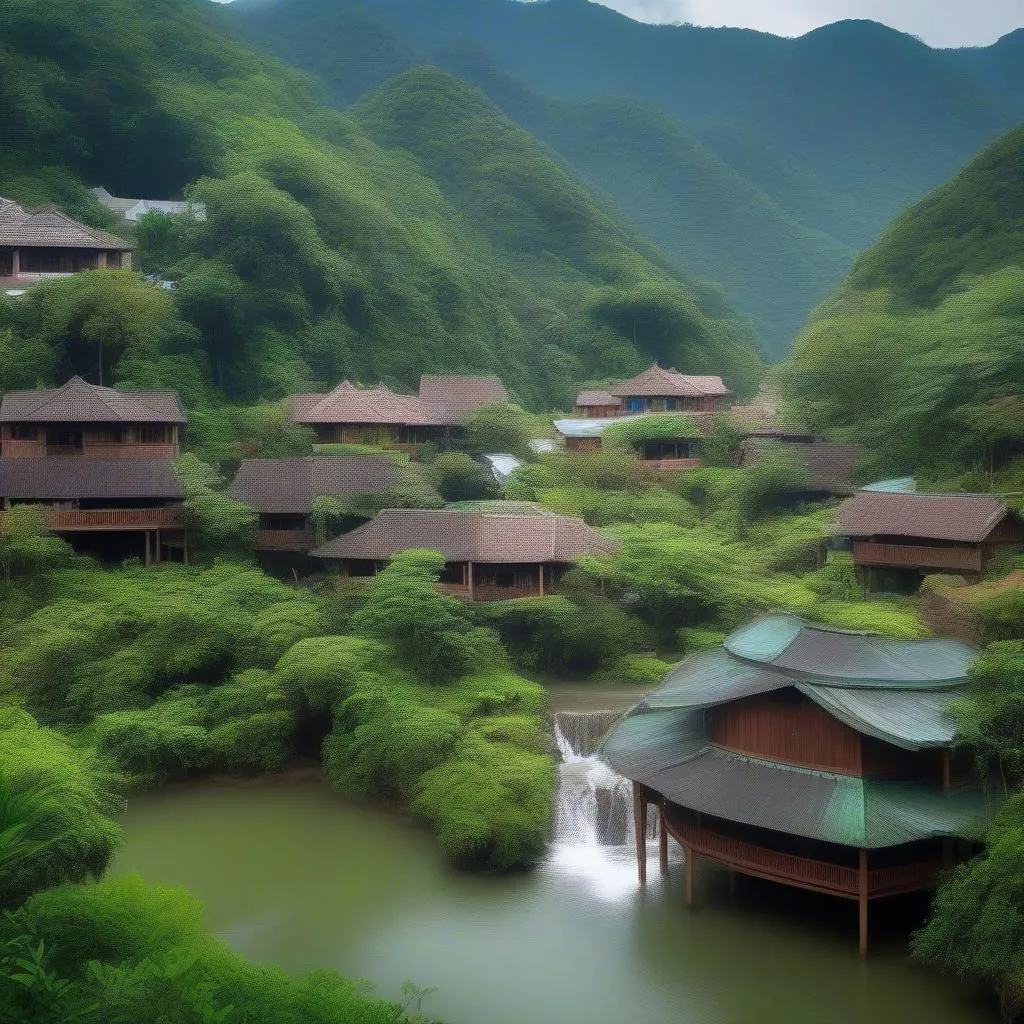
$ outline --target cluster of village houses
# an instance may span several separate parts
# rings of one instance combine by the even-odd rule
[[[949,705],[961,692],[974,651],[956,640],[892,641],[773,614],[744,627],[715,648],[689,655],[621,721],[605,742],[605,755],[617,772],[634,781],[638,869],[646,879],[646,814],[653,803],[661,821],[661,867],[666,869],[668,837],[685,847],[687,901],[693,901],[694,864],[703,857],[742,874],[848,899],[859,905],[861,951],[867,951],[867,908],[873,900],[931,888],[954,861],[970,853],[991,813],[965,759],[957,756]],[[860,449],[816,440],[798,425],[784,424],[765,402],[733,407],[720,377],[689,375],[655,365],[618,386],[581,392],[570,416],[553,424],[566,452],[594,452],[611,424],[674,413],[687,415],[697,427],[694,439],[637,441],[638,455],[654,470],[698,467],[702,440],[724,412],[744,437],[740,465],[752,465],[768,451],[783,451],[807,469],[807,497],[844,497],[834,532],[847,543],[868,590],[902,575],[911,588],[927,573],[943,572],[978,578],[999,548],[1024,543],[1024,524],[997,495],[918,493],[899,480],[857,490],[849,481]],[[260,516],[257,547],[266,556],[302,557],[351,575],[372,575],[403,549],[430,547],[447,558],[439,587],[468,601],[546,595],[580,554],[614,553],[614,545],[577,518],[512,502],[479,509],[387,509],[332,539],[317,537],[310,513],[317,497],[389,492],[402,484],[403,465],[386,455],[326,454],[304,458],[243,460],[228,491]],[[116,390],[74,378],[57,388],[6,394],[0,405],[0,505],[39,504],[50,530],[93,548],[138,555],[148,564],[189,558],[181,488],[172,468],[188,420],[175,393]],[[291,419],[312,429],[319,444],[361,444],[403,450],[414,459],[423,446],[457,447],[466,416],[486,403],[508,401],[506,389],[496,377],[425,375],[415,396],[343,382],[327,394],[294,395],[287,402]],[[34,212],[0,200],[0,285],[15,293],[43,275],[129,264],[131,248],[117,237],[77,224],[51,206]]]

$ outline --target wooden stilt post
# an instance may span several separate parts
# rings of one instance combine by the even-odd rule
[[[145,551],[145,566],[148,567],[151,565],[151,546],[150,531],[144,531]]]
[[[867,850],[862,848],[859,852],[859,948],[861,957],[866,957],[868,948],[868,883]]]
[[[665,801],[662,800],[659,810],[659,867],[661,875],[666,875],[668,871],[668,831],[666,825],[666,808]]]
[[[160,532],[158,528],[155,532],[155,554],[154,561],[159,564],[161,560],[160,543]]]
[[[468,584],[468,599],[473,602],[474,598],[473,561],[467,562]]]
[[[544,563],[540,563],[538,567],[539,577],[539,596],[541,597],[545,596],[544,583]]]
[[[633,782],[633,803],[636,851],[639,882],[641,886],[646,886],[646,843],[647,803],[640,784]]]
[[[683,849],[684,853],[685,881],[685,898],[686,906],[692,909],[694,901],[694,865],[695,855],[691,846],[684,845]]]

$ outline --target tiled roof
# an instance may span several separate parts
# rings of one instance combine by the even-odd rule
[[[132,243],[104,231],[81,224],[62,213],[54,204],[27,211],[16,203],[0,198],[0,245],[9,246],[77,248],[128,250],[136,248]]]
[[[806,468],[808,473],[808,489],[818,491],[827,491],[833,494],[851,494],[855,489],[850,479],[856,463],[863,453],[862,446],[827,442],[788,442],[767,438],[750,438],[743,443],[740,465],[743,469],[756,464],[768,453],[781,453]]]
[[[292,414],[296,422],[316,424],[395,424],[409,426],[435,426],[454,425],[459,422],[449,410],[429,405],[416,396],[396,394],[383,385],[367,389],[359,388],[348,381],[344,381],[327,395],[298,395],[291,398]]]
[[[295,422],[317,424],[392,424],[408,426],[457,426],[466,414],[489,401],[508,401],[508,393],[497,377],[425,375],[421,379],[419,396],[399,394],[380,384],[375,388],[361,388],[345,380],[327,395],[295,395],[289,400]]]
[[[509,396],[505,386],[496,376],[421,375],[419,390],[419,400],[448,409],[459,419],[480,406],[490,402],[508,402]]]
[[[149,459],[107,459],[72,457],[50,457],[46,458],[0,458],[0,497],[25,500],[49,500],[130,498],[181,499],[182,491],[169,460]]]
[[[582,554],[615,553],[616,544],[603,537],[577,517],[554,515],[531,516],[438,510],[385,510],[370,522],[329,542],[311,553],[314,557],[386,560],[406,549],[425,548],[440,551],[450,561],[472,561],[506,563],[570,562]]]
[[[606,391],[600,390],[587,390],[579,392],[575,400],[575,405],[582,407],[611,406],[617,407],[621,404],[619,398]]]
[[[720,376],[707,376],[685,375],[673,369],[665,369],[654,363],[651,367],[631,379],[609,389],[611,395],[626,396],[678,396],[685,397],[722,396],[730,394]]]
[[[124,391],[93,385],[76,376],[59,388],[7,393],[0,404],[0,422],[73,423],[142,423],[183,424],[187,422],[177,394],[173,392],[144,392]]]
[[[387,490],[401,483],[409,470],[387,457],[363,456],[328,456],[287,459],[249,459],[243,460],[228,490],[229,495],[262,513],[309,513],[313,499],[325,495],[346,495]]]
[[[1009,513],[1006,504],[994,496],[970,494],[939,494],[859,491],[840,506],[834,533],[840,536],[865,537],[874,535],[911,537],[977,543],[982,542]]]

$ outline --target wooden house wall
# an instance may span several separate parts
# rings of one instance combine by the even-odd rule
[[[786,703],[767,697],[754,697],[717,708],[714,712],[711,735],[714,744],[736,752],[804,767],[859,775],[862,770],[860,734],[832,717],[813,702]]]

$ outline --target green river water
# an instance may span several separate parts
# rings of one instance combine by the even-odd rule
[[[249,958],[298,972],[324,966],[371,981],[380,994],[396,998],[405,979],[439,989],[424,1001],[423,1011],[454,1024],[938,1024],[994,1024],[997,1015],[988,1000],[911,964],[898,928],[882,927],[867,963],[858,958],[852,909],[839,901],[812,898],[794,908],[773,886],[743,883],[734,899],[718,871],[698,872],[698,909],[689,913],[682,904],[681,867],[675,860],[665,881],[652,855],[647,892],[639,892],[631,851],[564,838],[554,844],[548,861],[532,872],[495,878],[463,875],[447,869],[429,834],[399,815],[346,802],[309,771],[274,780],[211,782],[175,787],[132,801],[123,821],[127,840],[110,874],[139,873],[150,882],[185,887],[205,902],[207,926]],[[566,693],[563,706],[588,707],[596,697]]]

